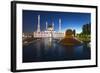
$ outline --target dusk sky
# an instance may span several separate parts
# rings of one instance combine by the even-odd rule
[[[48,25],[52,24],[53,21],[54,23],[54,30],[57,31],[58,31],[59,23],[59,18],[61,18],[62,23],[61,28],[63,33],[64,32],[68,29],[75,29],[76,31],[76,33],[80,33],[82,31],[82,27],[84,24],[91,23],[91,14],[89,13],[82,13],[68,12],[58,12],[44,11],[39,11],[27,10],[23,10],[23,32],[32,32],[37,30],[38,19],[37,21],[38,17],[39,14],[40,16],[40,27],[41,31],[47,30],[46,29],[46,20],[48,23]]]

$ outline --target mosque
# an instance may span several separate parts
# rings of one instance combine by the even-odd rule
[[[54,27],[54,23],[50,24],[48,24],[47,20],[46,23],[46,30],[45,31],[41,31],[40,28],[40,15],[38,15],[38,19],[37,30],[31,33],[23,33],[23,41],[26,40],[28,40],[23,43],[26,43],[28,41],[30,40],[28,39],[33,40],[32,38],[34,37],[35,38],[49,38],[51,42],[52,38],[55,39],[59,40],[59,44],[60,43],[63,45],[67,46],[71,46],[78,45],[82,43],[82,41],[81,41],[75,37],[76,35],[75,34],[75,30],[69,29],[66,30],[64,34],[64,32],[61,32],[61,23],[62,23],[60,18],[59,17],[59,22],[58,26],[59,24],[58,30],[59,28],[59,31],[55,31]]]
[[[41,31],[40,28],[40,15],[38,15],[38,22],[37,27],[37,31],[33,32],[33,37],[36,38],[47,38],[45,37],[52,38],[63,38],[65,35],[65,33],[61,32],[61,19],[59,17],[59,29],[58,27],[59,31],[58,32],[54,30],[54,23],[52,21],[52,24],[48,24],[47,20],[46,23],[46,30],[45,31]]]

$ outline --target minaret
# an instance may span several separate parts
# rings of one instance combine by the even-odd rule
[[[46,31],[48,27],[48,25],[47,20],[46,22]]]
[[[52,25],[54,31],[54,22],[52,22]]]
[[[54,31],[54,24],[53,17],[51,17],[52,27]]]
[[[37,32],[40,32],[40,15],[38,15],[38,21]]]
[[[59,32],[61,32],[61,19],[59,17]]]

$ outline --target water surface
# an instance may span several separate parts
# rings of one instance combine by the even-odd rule
[[[36,40],[31,43],[27,45],[24,45],[23,48],[23,61],[24,63],[31,62],[36,62],[51,61],[62,61],[67,60],[65,61],[70,60],[84,60],[89,59],[91,58],[90,54],[91,55],[90,47],[89,45],[85,43],[81,45],[77,46],[64,46],[60,44],[58,40],[55,40],[51,38],[46,38],[44,39],[40,39]]]

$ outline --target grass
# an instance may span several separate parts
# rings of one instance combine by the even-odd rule
[[[91,40],[91,36],[89,35],[83,34],[81,35],[77,35],[76,37],[80,40],[84,42],[90,42]]]

